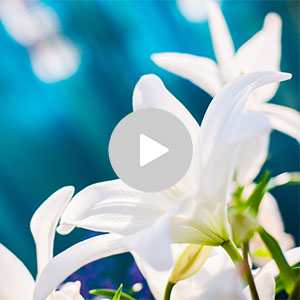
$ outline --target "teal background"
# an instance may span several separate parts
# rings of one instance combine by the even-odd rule
[[[184,52],[214,58],[213,50],[207,22],[200,24],[188,22],[179,12],[174,1],[125,1],[52,1],[44,2],[54,8],[61,21],[64,34],[80,47],[82,54],[80,67],[76,74],[69,79],[53,84],[42,83],[33,73],[26,50],[9,36],[4,27],[0,24],[0,216],[0,241],[18,256],[34,274],[36,268],[34,243],[29,229],[30,218],[39,205],[56,190],[65,185],[74,185],[77,191],[93,183],[115,178],[108,159],[107,148],[110,135],[117,122],[132,110],[131,103],[133,89],[140,76],[153,72],[160,76],[169,90],[192,112],[196,119],[200,122],[211,99],[207,94],[192,84],[157,67],[149,58],[152,53],[168,51]],[[222,7],[235,44],[236,49],[262,28],[264,16],[271,11],[278,12],[283,20],[283,36],[282,41],[283,53],[281,69],[293,73],[293,79],[282,84],[272,102],[299,109],[299,1],[224,1]],[[270,149],[271,155],[267,165],[274,175],[287,171],[299,171],[299,146],[296,141],[278,132],[273,132]],[[293,234],[299,245],[299,188],[295,186],[277,188],[273,193],[277,199],[285,221],[287,231]],[[77,231],[69,236],[57,237],[55,249],[56,253],[86,236],[85,231]]]

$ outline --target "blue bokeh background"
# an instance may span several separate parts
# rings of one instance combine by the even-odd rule
[[[110,134],[118,121],[132,110],[131,99],[134,86],[142,74],[154,73],[160,76],[169,90],[192,112],[196,119],[200,122],[211,99],[207,94],[192,84],[157,67],[149,58],[153,52],[177,51],[215,58],[207,22],[199,24],[189,22],[179,13],[175,1],[125,1],[44,1],[58,13],[62,25],[63,33],[81,49],[81,63],[78,72],[70,78],[54,84],[43,83],[34,75],[26,49],[11,38],[4,27],[0,24],[0,198],[0,241],[17,255],[35,275],[36,268],[34,243],[29,230],[29,221],[35,210],[49,195],[62,186],[73,185],[77,191],[93,183],[116,178],[109,162],[107,151]],[[299,1],[223,1],[222,8],[237,49],[262,27],[264,16],[271,11],[278,12],[283,19],[282,56],[281,70],[293,73],[293,80],[283,83],[272,102],[299,109]],[[269,160],[267,164],[273,175],[286,171],[299,171],[299,146],[296,141],[275,131],[272,135]],[[299,188],[295,186],[280,187],[274,191],[284,218],[287,232],[292,233],[299,245]],[[77,231],[69,236],[57,237],[56,252],[87,236],[85,231]]]

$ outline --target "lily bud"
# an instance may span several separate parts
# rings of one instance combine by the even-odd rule
[[[233,240],[237,245],[241,245],[248,242],[252,237],[253,237],[254,233],[258,227],[258,224],[256,218],[252,212],[248,210],[242,210],[235,207],[230,207],[229,210],[229,220],[231,224]]]
[[[177,283],[179,281],[189,278],[200,270],[211,252],[212,248],[211,246],[195,245],[191,244],[186,248],[180,256],[177,262],[169,279],[169,282],[173,283]]]

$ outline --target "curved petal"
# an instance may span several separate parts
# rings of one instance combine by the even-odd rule
[[[294,138],[300,143],[300,114],[297,110],[284,106],[267,103],[259,106],[262,111],[266,113],[270,121],[272,128],[282,132]]]
[[[200,134],[198,141],[201,145],[197,147],[201,150],[203,160],[207,159],[207,155],[215,148],[220,141],[224,144],[237,140],[237,137],[241,135],[241,132],[247,132],[245,139],[254,137],[256,132],[261,130],[261,126],[256,127],[256,122],[250,127],[248,122],[244,122],[245,118],[243,111],[248,98],[252,91],[264,85],[274,82],[287,80],[291,78],[291,75],[287,73],[273,72],[257,72],[244,75],[232,80],[224,86],[224,87],[216,96],[212,101],[209,106],[204,117],[201,125]],[[242,138],[238,138],[240,142]]]
[[[60,225],[57,230],[61,234],[68,234],[75,226],[96,231],[105,232],[112,232],[122,234],[131,234],[145,227],[150,225],[161,215],[167,211],[173,203],[171,199],[165,197],[160,193],[144,193],[133,189],[129,187],[120,180],[112,180],[91,185],[76,194],[64,212],[61,219]]]
[[[31,230],[36,246],[37,257],[38,271],[38,277],[42,270],[48,262],[53,256],[53,246],[55,231],[59,220],[65,208],[72,197],[74,192],[74,187],[68,186],[60,189],[50,196],[37,210],[34,214],[31,220],[30,226]]]
[[[268,156],[268,152],[270,136],[270,132],[267,131],[261,135],[248,140],[241,143],[236,167],[237,175],[237,181],[240,186],[244,186],[252,182],[256,178]]]
[[[208,286],[201,295],[200,299],[227,299],[244,300],[244,294],[243,296],[242,286],[236,271],[235,269],[232,269],[223,271],[211,278],[211,280],[208,284]]]
[[[199,130],[199,126],[197,122],[189,112],[165,87],[163,83],[157,76],[153,75],[144,75],[138,82],[135,88],[133,96],[133,107],[134,111],[147,108],[156,108],[165,110],[173,114],[177,117],[184,123],[188,130],[193,140],[195,140]]]
[[[265,19],[263,29],[256,34],[238,50],[235,57],[239,73],[243,74],[251,72],[264,71],[268,70],[271,71],[280,71],[281,49],[281,17],[275,13],[269,13]],[[275,94],[278,88],[278,83],[275,83],[262,88],[253,92],[253,101],[265,102],[271,99]]]
[[[199,187],[199,194],[197,198],[200,206],[201,205],[207,209],[207,217],[203,218],[206,222],[208,229],[212,216],[216,217],[212,220],[218,220],[214,227],[215,229],[214,233],[218,238],[223,239],[228,238],[228,234],[226,202],[228,193],[229,182],[231,181],[236,162],[240,142],[259,135],[268,130],[268,123],[265,117],[261,114],[244,114],[243,110],[249,95],[254,89],[271,82],[287,79],[291,76],[288,74],[272,72],[258,72],[245,75],[231,81],[220,91],[210,104],[203,119],[195,152],[196,154],[194,170],[198,170],[196,176]]]
[[[170,246],[172,241],[169,231],[169,221],[172,215],[166,214],[157,219],[153,225],[144,229],[129,237],[126,242],[127,246],[132,250],[147,263],[152,266],[156,269],[162,271],[167,270],[171,267],[173,262],[171,250]]]
[[[11,252],[4,246],[0,243],[0,299],[11,300],[15,300],[32,299],[35,283],[33,278],[30,273],[21,261]]]
[[[214,156],[219,157],[219,163],[225,160],[222,160],[222,155],[229,155],[226,160],[231,162],[230,155],[236,155],[230,145],[245,140],[253,138],[260,135],[268,130],[268,123],[262,114],[244,114],[243,111],[247,100],[252,91],[268,83],[290,79],[291,75],[286,73],[272,72],[258,72],[247,74],[233,80],[228,83],[224,87],[211,102],[207,110],[202,122],[195,152],[198,156],[195,160],[199,170],[203,170],[199,176],[203,175],[204,179],[207,181],[209,176],[204,171],[210,160],[215,161]],[[224,147],[226,144],[229,151],[222,151],[217,149]],[[235,166],[222,163],[220,166],[229,167],[231,168]],[[230,174],[225,169],[224,174]],[[235,162],[233,156],[232,161]]]
[[[256,277],[255,279],[255,283],[259,297],[259,299],[268,300],[274,300],[275,298],[275,282],[274,278],[271,273],[267,273]],[[252,298],[250,292],[249,286],[247,286],[244,290],[244,294],[247,300],[251,300]]]
[[[185,194],[180,198],[177,201],[166,213],[162,215],[150,226],[142,230],[131,236],[126,239],[126,243],[130,249],[134,251],[135,253],[149,264],[158,270],[164,271],[169,269],[172,265],[173,261],[171,249],[172,237],[172,219],[179,210],[181,210],[182,205],[191,198],[192,192]]]
[[[231,37],[230,33],[223,15],[220,6],[213,0],[209,0],[205,3],[207,4],[208,17],[209,25],[213,43],[215,53],[218,63],[220,67],[223,78],[224,81],[228,81],[232,78],[233,72],[232,67],[233,69],[234,46]]]
[[[172,271],[173,266],[166,270],[162,271],[163,270],[158,270],[148,263],[141,257],[137,253],[131,252],[139,269],[145,278],[150,289],[156,300],[162,300],[164,295],[164,291]],[[174,261],[181,253],[184,249],[186,245],[178,244],[172,244],[171,247],[172,257]],[[172,297],[173,300],[173,294]]]
[[[128,251],[127,245],[125,246],[123,237],[116,234],[105,234],[99,236],[93,237],[76,244],[54,257],[43,270],[38,279],[34,293],[34,300],[39,300],[44,299],[62,282],[71,274],[83,266],[89,263],[102,258],[126,252]]]
[[[195,56],[195,55],[176,53],[158,53],[151,56],[152,60],[159,66],[171,72],[184,78],[189,80],[204,90],[208,93],[213,96],[221,89],[223,85],[220,76],[219,69],[215,62],[208,58]]]

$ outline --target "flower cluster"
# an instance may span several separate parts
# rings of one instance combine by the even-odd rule
[[[167,190],[156,193],[148,193],[135,190],[118,180],[97,183],[87,187],[75,195],[73,187],[64,187],[55,193],[41,205],[32,218],[31,227],[37,250],[38,273],[35,281],[20,261],[1,244],[0,298],[9,299],[66,299],[84,299],[80,294],[80,282],[70,282],[60,285],[76,270],[96,260],[118,254],[128,252],[132,254],[155,299],[274,299],[276,293],[285,290],[293,300],[299,297],[299,278],[296,265],[300,260],[300,248],[294,248],[293,237],[284,232],[284,227],[276,201],[270,192],[276,186],[293,182],[299,183],[299,174],[285,173],[272,179],[268,171],[255,181],[267,157],[271,129],[279,130],[300,141],[300,113],[290,108],[267,103],[275,94],[280,82],[291,78],[291,74],[280,72],[281,42],[281,18],[273,12],[266,16],[263,28],[236,52],[227,26],[218,4],[212,0],[205,2],[217,63],[208,58],[178,53],[165,53],[155,54],[151,57],[157,65],[189,80],[210,94],[213,98],[200,125],[183,105],[168,91],[161,80],[156,75],[145,75],[137,83],[133,93],[133,111],[148,108],[160,108],[172,113],[184,123],[192,138],[194,148],[191,166],[186,174],[178,183]],[[53,257],[53,244],[55,231],[66,236],[76,227],[103,233],[80,242]],[[133,298],[124,294],[125,299]]]

